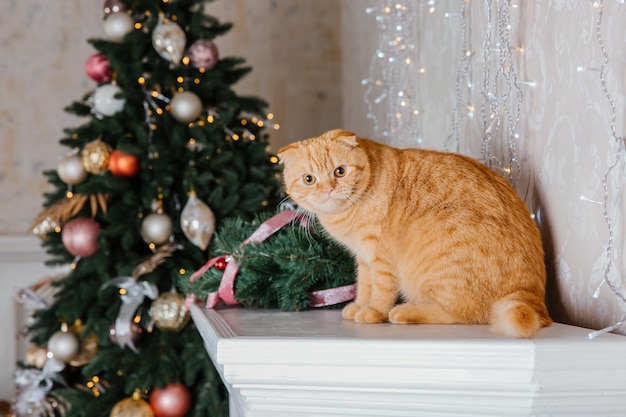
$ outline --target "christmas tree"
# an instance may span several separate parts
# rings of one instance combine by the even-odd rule
[[[49,300],[39,299],[36,290],[20,294],[38,305],[27,330],[34,349],[15,375],[18,393],[12,407],[14,415],[117,416],[210,416],[227,415],[227,395],[209,359],[176,286],[178,280],[204,263],[213,231],[227,216],[247,220],[276,207],[279,184],[277,158],[268,152],[268,139],[263,129],[274,126],[262,100],[237,94],[232,86],[250,71],[241,58],[220,57],[213,41],[232,27],[204,14],[204,0],[107,0],[104,5],[103,25],[105,38],[89,40],[96,52],[85,63],[85,72],[94,82],[94,89],[65,109],[85,119],[84,125],[67,129],[61,144],[69,148],[56,170],[44,172],[53,190],[45,196],[45,208],[33,223],[33,231],[40,236],[53,264],[71,264],[68,274],[53,281],[54,297]]]

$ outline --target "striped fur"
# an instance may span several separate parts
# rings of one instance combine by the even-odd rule
[[[511,337],[532,337],[541,328],[552,323],[544,302],[546,278],[543,250],[539,232],[523,202],[505,180],[486,166],[461,155],[414,149],[398,149],[361,138],[350,132],[336,130],[285,147],[277,153],[284,166],[284,179],[287,192],[300,207],[316,215],[326,231],[355,255],[358,266],[356,301],[344,307],[343,318],[365,323],[391,322],[398,323],[460,323],[491,324],[494,332]],[[399,295],[402,303],[396,305]]]

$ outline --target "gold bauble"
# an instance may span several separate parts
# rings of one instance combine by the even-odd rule
[[[87,144],[83,149],[81,153],[83,166],[88,173],[95,174],[102,174],[106,172],[108,168],[109,159],[112,151],[112,148],[107,144],[99,139],[98,139]]]
[[[154,413],[149,403],[142,399],[138,391],[136,391],[133,395],[118,402],[113,408],[110,413],[110,417],[154,417]]]
[[[34,344],[31,344],[27,351],[25,355],[25,360],[26,364],[33,366],[37,368],[42,369],[45,364],[47,360],[47,349],[41,347]]]
[[[152,303],[150,313],[152,318],[159,329],[165,331],[179,331],[186,325],[190,317],[189,312],[185,304],[185,298],[180,294],[176,292],[168,292],[161,295]]]
[[[97,336],[94,332],[88,337],[81,341],[80,349],[78,355],[70,361],[68,362],[71,366],[78,367],[88,364],[97,354],[98,352]]]

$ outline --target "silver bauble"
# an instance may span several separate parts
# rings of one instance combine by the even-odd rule
[[[71,155],[64,158],[58,165],[57,170],[59,177],[63,182],[69,185],[76,185],[84,182],[88,175],[88,173],[83,166],[81,157],[77,155]]]
[[[48,352],[57,360],[63,362],[69,362],[77,356],[80,350],[80,341],[74,333],[68,332],[58,331],[52,335],[47,344]]]
[[[113,42],[121,42],[127,34],[131,32],[134,28],[135,23],[131,17],[125,12],[116,12],[108,14],[104,21],[104,31],[108,39]]]
[[[143,220],[141,228],[141,236],[147,244],[153,243],[157,245],[167,242],[170,237],[172,229],[172,220],[168,215],[161,213],[151,213]]]
[[[106,84],[98,87],[93,94],[93,109],[98,113],[105,116],[112,116],[122,110],[126,100],[115,96],[122,92],[121,88],[113,84]]]
[[[170,102],[170,112],[175,119],[181,122],[188,123],[196,120],[202,112],[202,101],[197,95],[189,91],[184,91],[174,95]]]

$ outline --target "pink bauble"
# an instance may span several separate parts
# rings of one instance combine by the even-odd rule
[[[109,82],[112,78],[112,73],[109,62],[105,55],[100,53],[96,53],[98,54],[91,55],[86,61],[84,66],[86,74],[93,80],[99,83],[104,83]]]
[[[63,226],[62,233],[62,241],[66,249],[73,255],[83,257],[88,257],[94,254],[98,251],[99,247],[97,240],[98,235],[101,228],[99,224],[93,219],[85,217],[79,217],[69,221]]]
[[[186,387],[182,384],[176,383],[178,384],[168,384],[162,389],[154,388],[150,395],[150,405],[153,410],[156,417],[183,417],[189,408],[191,403],[191,397]]]
[[[199,39],[190,46],[188,50],[188,54],[191,63],[194,67],[199,68],[211,69],[217,64],[219,57],[218,51],[216,45],[209,40]]]

